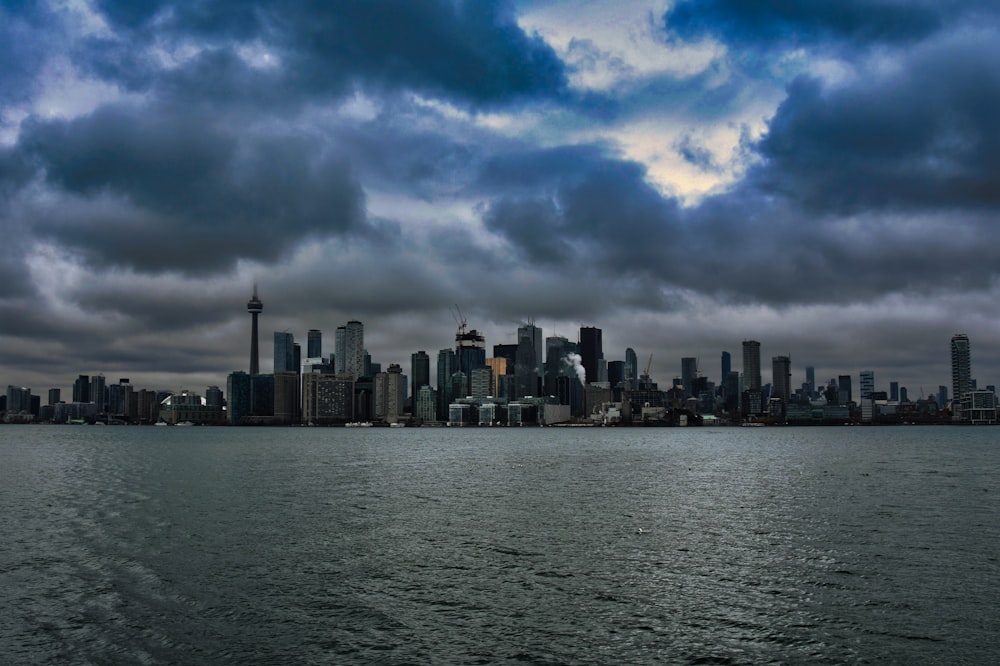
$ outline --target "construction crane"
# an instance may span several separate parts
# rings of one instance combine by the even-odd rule
[[[648,381],[650,378],[650,374],[649,376],[652,361],[653,357],[653,354],[651,353],[644,371],[644,374]]]
[[[452,314],[455,319],[458,326],[457,335],[463,335],[466,333],[467,325],[467,321],[457,304],[455,304]]]

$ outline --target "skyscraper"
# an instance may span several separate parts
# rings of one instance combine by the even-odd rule
[[[541,329],[533,324],[529,323],[521,326],[517,329],[517,349],[515,353],[515,385],[516,397],[534,396],[539,393],[539,384],[542,349],[541,344]]]
[[[952,400],[959,401],[963,395],[971,390],[971,357],[970,342],[967,334],[956,334],[951,338]]]
[[[411,354],[411,380],[412,384],[411,391],[411,396],[415,402],[421,387],[430,385],[430,362],[429,355],[422,350],[415,353]]]
[[[693,396],[693,383],[698,374],[697,363],[697,358],[693,357],[683,357],[681,360],[681,383],[687,396]]]
[[[859,378],[859,382],[860,402],[862,414],[862,421],[867,422],[872,421],[874,414],[874,401],[875,383],[873,371],[861,371]]]
[[[273,373],[288,372],[296,372],[297,368],[294,355],[294,337],[292,333],[274,331],[273,368]]]
[[[585,379],[587,383],[599,381],[599,365],[598,360],[603,358],[602,337],[602,329],[594,327],[581,327],[579,341],[581,358],[585,373]]]
[[[951,339],[952,392],[952,416],[954,420],[962,420],[961,405],[962,399],[965,394],[972,390],[971,371],[971,353],[969,337],[965,334],[956,334]]]
[[[776,356],[772,358],[772,387],[771,398],[781,398],[787,406],[791,396],[791,385],[790,358],[787,356]]]
[[[335,333],[334,373],[338,374],[342,374],[346,372],[346,361],[347,357],[346,348],[346,326],[338,326]]]
[[[721,356],[721,366],[722,378],[721,383],[724,384],[731,370],[731,354],[727,351],[722,351]]]
[[[628,347],[625,352],[625,365],[626,381],[629,385],[629,389],[634,390],[638,388],[638,358],[634,348]]]
[[[439,350],[437,361],[437,394],[438,400],[437,419],[445,423],[448,419],[448,408],[453,398],[451,391],[451,376],[455,371],[457,363],[456,359],[455,350],[448,348]]]
[[[322,332],[317,329],[310,329],[307,334],[307,359],[318,359],[322,358]]]
[[[345,327],[345,347],[344,351],[345,355],[344,372],[351,374],[356,378],[364,376],[365,372],[364,363],[364,330],[362,322],[355,320],[350,320]]]
[[[752,340],[744,340],[742,344],[743,352],[743,373],[744,377],[743,386],[744,390],[752,390],[761,391],[760,348],[760,342]]]
[[[815,370],[814,366],[806,366],[806,383],[808,388],[809,394],[809,398],[813,397],[816,391],[815,374]]]
[[[252,318],[250,359],[250,375],[254,375],[259,374],[259,356],[258,333],[258,316],[262,312],[263,306],[261,301],[258,297],[257,286],[255,282],[252,297],[247,304],[247,309]]]

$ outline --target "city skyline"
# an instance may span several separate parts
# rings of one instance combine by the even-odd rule
[[[661,383],[681,374],[681,358],[694,358],[701,373],[719,383],[719,354],[728,351],[741,371],[742,340],[759,340],[762,381],[769,382],[773,356],[789,356],[793,389],[813,366],[816,382],[872,370],[879,391],[896,381],[914,399],[953,384],[949,340],[960,331],[972,340],[971,375],[982,387],[1000,377],[1000,268],[994,260],[1000,192],[1000,79],[989,64],[1000,54],[1000,8],[973,0],[947,4],[882,2],[791,8],[717,2],[564,3],[559,1],[371,3],[314,9],[250,1],[235,12],[222,0],[197,5],[80,0],[0,7],[0,216],[0,384],[68,391],[77,374],[129,377],[139,387],[201,391],[247,365],[250,285],[260,284],[260,370],[270,370],[272,332],[290,331],[305,350],[308,330],[323,330],[325,354],[333,351],[335,329],[354,319],[364,323],[364,345],[384,368],[398,362],[408,375],[411,354],[454,344],[454,305],[491,345],[514,343],[523,323],[575,341],[582,326],[601,328],[606,358],[623,361],[627,346]]]

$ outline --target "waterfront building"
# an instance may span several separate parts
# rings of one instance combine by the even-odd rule
[[[380,419],[388,423],[393,423],[397,421],[403,416],[406,393],[406,376],[402,374],[402,368],[397,364],[390,364],[386,372],[377,373],[374,378],[375,406],[375,418]]]
[[[91,377],[91,382],[90,395],[91,401],[95,403],[98,414],[106,412],[106,384],[104,375],[99,374]]]
[[[275,423],[286,425],[294,424],[299,422],[300,400],[300,390],[299,375],[296,371],[286,370],[274,373],[274,393],[273,414]]]
[[[339,326],[335,332],[335,341],[334,370],[335,374],[341,374],[346,372],[346,361],[347,357],[346,348],[346,326]]]
[[[312,373],[303,373],[302,378],[303,408],[303,423],[317,425],[335,423],[345,423],[354,420],[355,388],[355,380],[350,374]]]
[[[344,341],[344,353],[346,356],[344,364],[344,371],[357,377],[366,376],[364,357],[365,353],[364,344],[364,328],[362,322],[356,320],[352,320],[346,323]]]
[[[470,381],[471,390],[470,394],[472,397],[481,399],[495,395],[495,382],[492,368],[487,365],[483,367],[472,370]],[[493,359],[487,359],[488,361]]]
[[[414,415],[419,423],[433,422],[438,421],[437,412],[437,391],[432,386],[424,385],[419,389],[415,399]]]

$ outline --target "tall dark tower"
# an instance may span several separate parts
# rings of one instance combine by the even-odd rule
[[[251,344],[250,357],[250,375],[255,375],[259,374],[258,323],[258,316],[261,312],[263,308],[262,301],[258,298],[256,282],[255,284],[252,298],[247,302],[247,309],[252,317]]]

